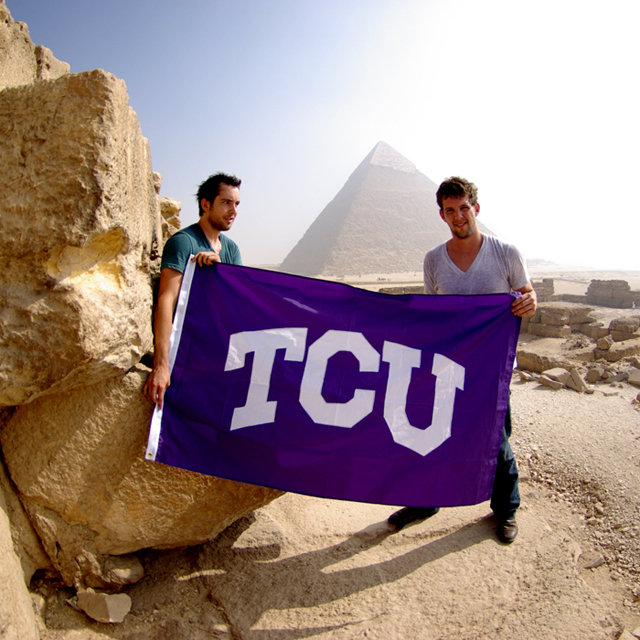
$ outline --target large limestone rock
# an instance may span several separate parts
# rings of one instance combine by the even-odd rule
[[[2,489],[0,489],[0,582],[1,586],[0,597],[0,634],[3,639],[10,640],[39,640],[40,636],[31,600],[24,582],[22,570],[19,560],[14,552],[6,503]]]
[[[59,77],[69,72],[69,65],[56,59],[50,50],[42,46],[35,46],[29,36],[27,24],[13,20],[4,0],[0,0],[0,90],[9,87],[33,83],[37,80],[52,79]]]
[[[109,556],[129,553],[148,547],[165,548],[195,545],[210,540],[238,518],[280,496],[281,492],[202,475],[143,460],[152,407],[140,392],[149,370],[139,365],[124,376],[114,377],[95,385],[41,398],[16,409],[0,430],[0,441],[10,475],[51,559],[67,584],[79,587],[113,588],[120,585],[108,574]]]
[[[48,570],[52,568],[51,561],[45,552],[35,531],[7,475],[3,464],[0,464],[0,492],[4,495],[6,506],[6,511],[9,521],[13,548],[22,568],[24,583],[28,586],[36,570]]]
[[[150,275],[157,267],[162,235],[148,143],[142,135],[135,112],[129,106],[125,83],[105,71],[97,70],[0,91],[0,259],[4,267],[0,273],[0,406],[19,405],[45,394],[88,384],[126,371],[152,348]]]
[[[565,358],[548,355],[543,355],[522,349],[517,351],[517,364],[519,369],[538,373],[542,373],[550,369],[558,368],[562,368],[568,371],[572,370],[573,364]]]

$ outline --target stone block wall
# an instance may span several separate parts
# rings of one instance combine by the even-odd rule
[[[587,303],[614,308],[635,308],[640,307],[640,291],[632,291],[628,283],[623,280],[600,280],[594,279],[589,286],[586,295]]]
[[[543,302],[532,317],[522,319],[521,332],[525,332],[542,337],[568,337],[575,330],[581,331],[585,330],[597,333],[597,329],[590,325],[598,324],[590,314],[593,309],[588,307],[545,303]],[[605,335],[609,331],[605,329]]]
[[[422,294],[424,291],[424,285],[416,285],[414,286],[408,286],[386,287],[380,288],[378,292],[392,295],[411,294]]]
[[[549,302],[554,294],[554,280],[549,278],[545,278],[540,281],[532,281],[532,284],[537,294],[538,302]]]

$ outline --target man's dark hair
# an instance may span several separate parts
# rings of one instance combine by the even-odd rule
[[[224,184],[233,187],[240,187],[242,181],[235,176],[222,173],[218,173],[208,177],[205,181],[200,184],[196,195],[198,204],[199,215],[202,216],[204,212],[201,205],[201,200],[205,198],[208,202],[212,203],[219,194],[220,190],[220,185]]]
[[[477,187],[466,179],[454,176],[449,178],[442,182],[438,189],[436,196],[439,209],[442,210],[443,206],[443,199],[450,197],[459,197],[461,198],[468,197],[470,204],[475,205],[478,203],[478,192]]]

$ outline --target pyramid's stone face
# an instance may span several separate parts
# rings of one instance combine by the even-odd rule
[[[381,273],[420,272],[426,251],[451,238],[448,227],[440,218],[436,200],[437,185],[418,171],[412,163],[385,143],[381,141],[357,168],[342,189],[317,218],[280,266],[282,270],[303,275],[336,276]]]

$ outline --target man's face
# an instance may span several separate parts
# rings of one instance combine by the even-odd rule
[[[230,229],[237,215],[237,211],[240,200],[239,198],[240,194],[238,188],[225,184],[221,184],[219,188],[219,192],[212,204],[204,198],[201,203],[203,211],[203,215],[212,227],[220,231],[226,231]]]
[[[475,232],[477,227],[476,222],[476,216],[478,215],[480,208],[479,204],[472,205],[467,196],[463,197],[448,197],[443,199],[440,215],[450,228],[453,235],[461,239],[472,236]]]

